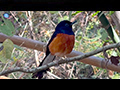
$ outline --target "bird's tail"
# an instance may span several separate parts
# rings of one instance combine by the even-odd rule
[[[47,56],[45,56],[45,57],[40,64],[39,67],[43,65],[45,65],[51,62],[55,59],[55,56],[50,54]],[[44,73],[46,73],[47,69],[48,71],[49,69],[50,68],[43,70],[36,73],[33,73],[33,77],[32,78],[38,77],[38,79],[41,79],[42,78]]]

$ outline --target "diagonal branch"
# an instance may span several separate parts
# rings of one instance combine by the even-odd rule
[[[83,60],[84,62],[83,58],[84,59],[91,56],[99,53],[103,51],[104,50],[108,50],[108,49],[120,47],[120,43],[116,43],[116,44],[107,45],[101,48],[99,48],[95,50],[81,55],[70,58],[67,58],[63,60],[63,59],[58,60],[60,61],[56,61],[46,64],[48,65],[44,65],[40,67],[38,67],[34,69],[27,69],[19,67],[8,69],[10,70],[6,70],[2,72],[0,72],[0,75],[8,74],[14,72],[20,71],[21,72],[30,73],[34,73],[42,70],[45,69],[49,68],[49,67],[57,65],[66,63],[76,61],[80,60],[78,61]],[[107,62],[107,69],[108,69],[120,72],[120,68],[119,64],[118,66],[111,64],[110,60],[108,64]],[[99,67],[106,68],[105,63],[106,65],[106,61],[104,59],[102,62],[102,59],[99,65]]]

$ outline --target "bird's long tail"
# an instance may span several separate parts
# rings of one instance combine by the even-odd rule
[[[51,62],[55,59],[55,56],[50,54],[47,56],[45,56],[45,57],[40,64],[39,67],[43,65],[45,65]],[[43,73],[46,73],[47,69],[48,71],[49,69],[50,68],[43,70],[36,73],[33,73],[33,77],[32,78],[38,77],[38,79],[41,79],[43,77]]]

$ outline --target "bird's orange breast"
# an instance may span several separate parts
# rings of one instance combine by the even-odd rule
[[[75,39],[74,35],[71,35],[60,33],[61,34],[57,34],[57,35],[50,44],[49,46],[48,46],[50,51],[52,55],[60,56],[60,57],[70,53],[72,50],[74,46]]]

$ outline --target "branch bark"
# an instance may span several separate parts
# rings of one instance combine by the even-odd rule
[[[2,33],[0,33],[0,42],[4,42],[4,40],[8,39],[12,40],[13,43],[19,46],[26,47],[31,49],[35,49],[39,51],[45,51],[46,47],[46,43],[40,42],[41,41],[36,41],[34,40],[21,37],[20,37],[16,35],[12,36],[8,36]]]

